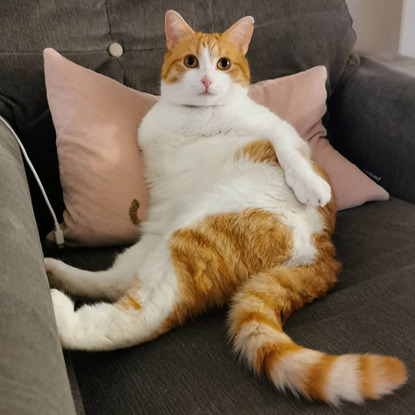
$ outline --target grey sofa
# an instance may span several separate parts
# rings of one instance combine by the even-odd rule
[[[42,254],[58,257],[73,265],[93,270],[107,268],[120,248],[48,250],[42,243],[53,225],[42,198],[10,132],[0,123],[0,414],[275,414],[329,414],[413,414],[415,410],[415,200],[415,79],[393,71],[369,59],[357,57],[352,50],[355,36],[344,0],[237,0],[229,1],[111,0],[103,1],[3,0],[0,4],[0,114],[7,118],[21,138],[44,184],[56,211],[61,214],[64,206],[60,184],[54,131],[45,95],[42,49],[52,46],[72,60],[142,91],[157,93],[159,73],[164,51],[163,18],[165,10],[172,8],[182,13],[192,26],[202,31],[221,31],[238,18],[250,14],[256,18],[256,28],[248,56],[254,81],[291,74],[321,64],[328,68],[328,111],[325,121],[332,144],[359,167],[376,176],[393,197],[388,202],[374,203],[339,213],[335,241],[339,259],[344,263],[340,281],[329,296],[295,313],[286,323],[287,332],[299,343],[331,353],[368,352],[398,356],[406,363],[410,376],[408,384],[394,395],[362,406],[346,405],[339,410],[278,393],[264,379],[255,377],[232,353],[225,326],[226,309],[216,310],[152,342],[128,349],[104,353],[62,352],[58,340]],[[113,42],[121,43],[125,52],[118,59],[109,55],[108,46]]]

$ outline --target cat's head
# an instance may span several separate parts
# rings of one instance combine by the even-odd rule
[[[220,105],[225,103],[231,96],[242,93],[246,94],[250,79],[250,75],[248,63],[245,57],[253,31],[254,19],[248,16],[241,19],[223,33],[206,34],[193,31],[180,15],[170,9],[166,14],[165,21],[165,26],[167,45],[168,50],[165,57],[162,69],[161,95],[164,100],[174,104],[198,106]]]

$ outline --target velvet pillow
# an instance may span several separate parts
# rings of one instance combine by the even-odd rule
[[[47,96],[56,132],[60,174],[65,205],[63,229],[66,245],[71,246],[99,246],[133,243],[138,237],[137,224],[146,217],[149,201],[143,173],[143,164],[137,142],[137,129],[146,113],[157,101],[157,97],[133,90],[111,79],[84,68],[66,59],[53,49],[46,49],[44,53]],[[326,132],[321,120],[326,111],[326,68],[321,66],[292,76],[260,82],[251,86],[249,94],[257,102],[268,107],[282,118],[290,122],[304,139],[309,141],[312,149],[312,157],[328,174],[340,209],[361,205],[367,201],[388,199],[387,192],[366,176],[355,166],[333,149],[325,138]],[[53,239],[53,231],[48,236],[49,241]]]
[[[95,246],[129,244],[138,238],[137,224],[146,218],[149,200],[143,173],[143,163],[137,143],[137,129],[143,117],[157,100],[155,96],[135,91],[109,78],[82,67],[68,60],[52,49],[45,49],[44,54],[47,97],[56,133],[56,141],[63,196],[66,209],[63,213],[63,224],[65,243],[69,246]],[[53,241],[54,235],[52,231],[46,238]]]

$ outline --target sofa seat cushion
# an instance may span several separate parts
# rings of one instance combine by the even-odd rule
[[[334,354],[369,352],[397,356],[406,363],[410,375],[408,384],[391,396],[379,401],[367,402],[364,406],[346,405],[342,406],[342,414],[412,414],[415,403],[415,283],[415,205],[393,198],[388,202],[371,204],[339,213],[335,240],[338,256],[343,265],[338,284],[328,296],[294,313],[285,324],[286,332],[299,344]],[[293,414],[301,413],[330,414],[334,411],[324,404],[309,402],[276,392],[264,378],[257,378],[234,357],[226,331],[226,310],[215,310],[149,343],[128,349],[103,353],[73,352],[72,358],[86,413],[125,414],[138,413],[173,414],[272,414],[276,413]],[[91,269],[105,268],[112,261],[114,252],[108,248],[97,250],[66,250],[58,253],[68,262]]]

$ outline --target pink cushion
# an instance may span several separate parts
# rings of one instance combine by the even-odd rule
[[[133,90],[111,79],[84,68],[66,59],[53,49],[46,49],[44,53],[47,96],[57,136],[57,147],[61,181],[66,209],[63,214],[65,239],[68,246],[97,246],[133,243],[138,237],[138,228],[133,222],[145,219],[149,202],[143,174],[143,164],[137,144],[137,129],[143,117],[157,100],[155,96]],[[370,200],[385,200],[389,197],[385,191],[332,148],[324,137],[326,132],[320,120],[326,111],[325,67],[317,67],[307,71],[287,77],[261,82],[250,87],[250,94],[254,100],[264,105],[294,125],[302,137],[310,142],[315,161],[329,173],[340,209],[356,206]],[[52,231],[48,236],[49,241],[53,239]]]
[[[56,140],[59,162],[60,176],[66,209],[63,213],[65,242],[69,246],[95,246],[132,243],[138,236],[138,227],[132,222],[137,218],[144,221],[148,209],[149,199],[144,180],[142,159],[137,143],[137,129],[143,117],[157,100],[153,95],[137,92],[109,78],[70,62],[53,49],[46,49],[44,53],[47,96],[57,136]],[[54,238],[52,232],[47,239]]]

